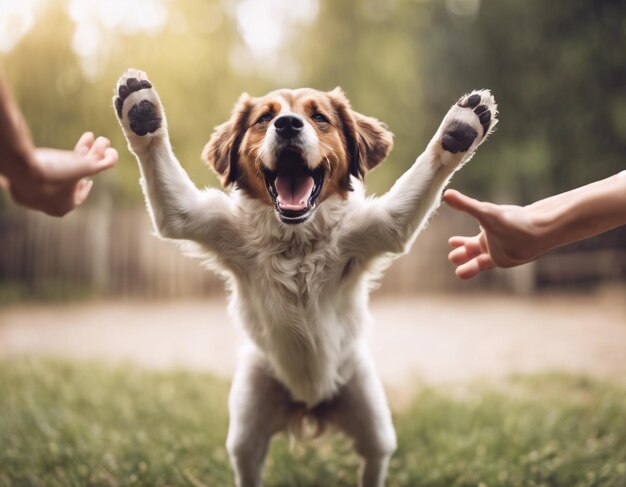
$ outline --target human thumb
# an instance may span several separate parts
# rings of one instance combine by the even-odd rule
[[[449,189],[444,193],[443,198],[446,204],[457,210],[467,213],[483,223],[485,215],[485,205],[481,202],[465,195],[458,191]]]

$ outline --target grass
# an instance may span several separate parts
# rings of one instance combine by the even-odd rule
[[[228,486],[234,483],[224,446],[227,427],[226,398],[229,385],[205,374],[182,372],[156,373],[132,368],[42,360],[0,361],[0,486]],[[626,486],[626,388],[578,377],[546,375],[511,379],[505,385],[468,387],[463,390],[420,388],[410,408],[394,415],[400,444],[391,464],[387,486],[427,487],[496,486]],[[284,436],[277,437],[272,444],[265,473],[266,485],[283,487],[316,486],[342,487],[356,485],[357,458],[348,442],[337,434],[291,446]]]

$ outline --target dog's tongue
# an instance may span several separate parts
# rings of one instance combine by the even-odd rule
[[[280,174],[276,177],[275,184],[277,195],[277,201],[280,208],[290,210],[302,210],[306,208],[314,186],[314,180],[310,175],[304,174],[287,174]]]

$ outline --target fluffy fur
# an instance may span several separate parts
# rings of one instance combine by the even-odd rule
[[[450,110],[425,151],[387,194],[379,198],[366,198],[360,179],[386,156],[391,147],[391,135],[380,122],[352,111],[342,91],[282,90],[257,99],[244,95],[237,103],[230,120],[217,128],[202,155],[220,176],[229,193],[215,189],[197,190],[181,167],[171,149],[164,112],[156,91],[141,71],[129,70],[119,80],[114,101],[129,147],[139,161],[146,202],[157,232],[164,238],[188,241],[227,279],[230,294],[229,311],[249,336],[232,387],[229,403],[230,423],[227,444],[239,486],[259,486],[270,437],[307,415],[334,425],[352,438],[363,461],[359,484],[363,486],[383,486],[389,459],[397,444],[387,401],[364,340],[364,331],[371,320],[367,305],[370,286],[392,259],[406,251],[439,203],[441,193],[454,171],[467,161],[496,124],[496,104],[486,89],[463,97]],[[267,175],[280,170],[282,145],[275,122],[283,115],[292,115],[302,122],[298,145],[299,159],[288,164],[301,164],[305,171],[324,170],[318,198],[310,197],[309,206],[298,211],[299,224],[290,224],[289,214],[268,187]],[[152,131],[139,135],[132,127],[151,127]],[[142,102],[143,112],[131,109]]]

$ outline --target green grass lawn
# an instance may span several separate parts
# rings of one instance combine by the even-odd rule
[[[227,428],[226,399],[229,385],[205,374],[184,372],[156,373],[133,368],[38,360],[0,361],[0,486],[84,486],[166,485],[177,486],[232,486],[233,479],[224,445]],[[411,407],[394,415],[400,445],[391,463],[388,486],[565,486],[626,486],[626,388],[571,376],[545,375],[526,378],[513,378],[503,385],[447,389],[419,388]],[[346,440],[335,434],[327,434],[321,438],[293,445],[283,436],[275,438],[268,458],[265,477],[267,486],[356,486],[357,457]]]

